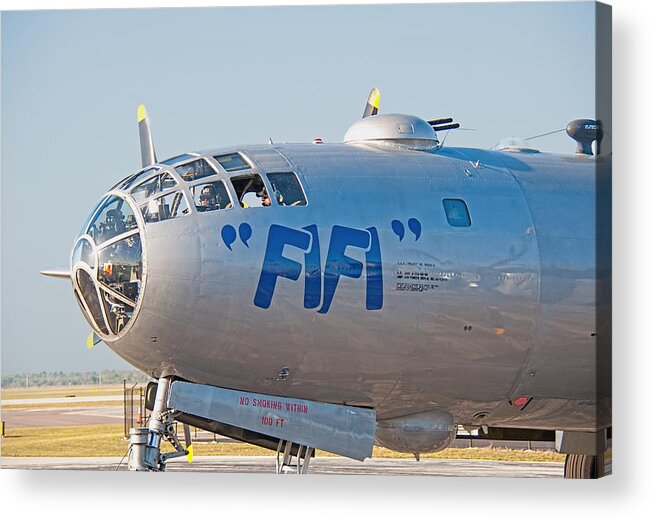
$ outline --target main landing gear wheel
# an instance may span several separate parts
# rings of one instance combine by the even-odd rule
[[[564,467],[564,478],[573,479],[596,479],[605,476],[605,462],[604,453],[596,455],[567,454]]]

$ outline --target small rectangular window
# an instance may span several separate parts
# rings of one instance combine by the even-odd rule
[[[141,206],[141,212],[146,223],[162,221],[178,217],[189,214],[190,210],[184,195],[180,190],[161,197],[153,199]]]
[[[222,181],[207,183],[196,185],[191,188],[195,206],[198,212],[206,212],[230,208],[233,206],[227,191]]]
[[[216,172],[205,159],[200,159],[175,167],[175,168],[181,177],[187,182],[207,177],[216,174]]]
[[[307,204],[306,197],[298,179],[293,171],[285,173],[271,173],[267,174],[273,190],[274,196],[279,205],[284,206],[301,206]]]
[[[246,208],[266,206],[271,206],[271,201],[266,188],[260,175],[256,174],[240,176],[231,179],[232,184],[237,195],[238,201],[241,207]]]
[[[443,204],[448,222],[451,226],[460,227],[468,227],[472,224],[466,203],[460,199],[444,199]]]
[[[242,170],[251,169],[251,165],[238,153],[229,153],[231,154],[218,155],[213,157],[224,169],[225,171],[230,172],[238,171]]]

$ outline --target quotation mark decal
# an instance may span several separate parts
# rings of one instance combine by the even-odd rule
[[[252,235],[252,230],[251,226],[247,223],[243,223],[239,226],[239,230],[240,238],[245,246],[249,248],[248,241]]]
[[[421,224],[418,220],[414,218],[410,218],[407,223],[408,229],[414,234],[416,242],[420,237],[422,232],[422,228]],[[393,231],[398,237],[401,242],[405,235],[405,229],[404,225],[400,220],[394,219],[391,223],[391,227]]]
[[[410,218],[408,221],[408,227],[415,236],[417,242],[420,237],[422,228],[421,229],[421,224],[418,220],[414,218]]]
[[[235,242],[236,238],[236,232],[235,228],[230,225],[225,225],[222,229],[221,234],[225,245],[232,251],[231,245]]]
[[[225,225],[222,229],[221,233],[222,239],[227,248],[232,251],[232,244],[236,241],[237,237],[237,232],[233,226],[229,225]],[[242,223],[239,227],[239,232],[240,238],[242,242],[247,248],[249,247],[248,242],[252,235],[252,230],[251,226],[247,223]]]
[[[394,233],[398,236],[400,241],[404,238],[405,230],[404,225],[398,220],[394,220],[391,222],[391,226]]]

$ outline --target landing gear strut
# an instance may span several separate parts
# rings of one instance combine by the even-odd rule
[[[165,471],[165,462],[172,458],[188,455],[190,462],[192,453],[191,438],[189,426],[184,424],[185,449],[181,444],[176,434],[174,423],[174,414],[167,406],[167,395],[170,384],[170,378],[160,378],[158,384],[154,406],[149,423],[148,428],[135,428],[130,430],[130,445],[128,466],[129,470],[138,471]],[[174,452],[162,454],[159,449],[163,439],[169,441],[176,450]]]
[[[605,476],[605,459],[604,453],[595,455],[567,454],[564,467],[564,478],[579,479],[596,479]]]

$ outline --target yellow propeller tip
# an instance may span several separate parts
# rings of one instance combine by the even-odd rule
[[[374,88],[371,93],[369,97],[369,104],[375,108],[379,108],[380,100],[380,91],[376,88]]]
[[[138,122],[139,123],[147,117],[146,107],[142,104],[138,106],[137,114]]]
[[[188,463],[192,463],[193,459],[193,445],[191,444],[186,448],[188,452],[187,457]]]
[[[92,349],[94,346],[95,345],[94,340],[94,333],[90,332],[92,333],[88,336],[86,346],[88,349]]]

